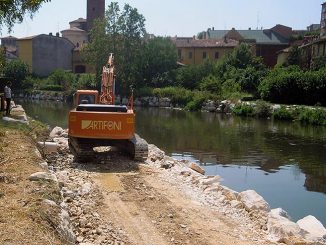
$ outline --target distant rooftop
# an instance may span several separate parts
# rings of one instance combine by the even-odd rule
[[[171,38],[172,42],[179,48],[184,47],[199,47],[203,48],[218,47],[233,47],[237,46],[239,42],[235,40],[227,39],[228,40],[220,39],[201,39],[187,38],[183,37],[181,38]]]
[[[236,30],[234,29],[230,31],[235,31],[239,34],[241,39],[248,40],[254,40],[259,44],[287,44],[288,40],[269,29],[263,30]],[[222,39],[229,34],[230,30],[207,30],[208,38],[215,39]]]

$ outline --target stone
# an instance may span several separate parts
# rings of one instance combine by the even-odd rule
[[[231,207],[236,208],[242,208],[243,206],[243,204],[239,201],[235,200],[231,200],[230,203]]]
[[[90,183],[86,183],[82,185],[79,191],[79,194],[82,195],[86,195],[90,193],[92,189],[92,184]]]
[[[60,185],[63,186],[69,181],[68,171],[60,171],[56,173],[56,176]]]
[[[265,201],[263,197],[259,195],[256,191],[252,190],[248,190],[240,193],[238,199],[240,201],[244,204],[246,210],[249,211],[256,210],[258,211],[269,212],[270,210],[269,204]]]
[[[267,227],[268,233],[268,237],[271,241],[280,242],[287,240],[292,237],[303,238],[304,233],[299,226],[299,225],[291,221],[286,217],[284,217],[284,213],[282,209],[278,208],[279,209],[274,209],[269,212],[268,216]]]
[[[58,181],[55,175],[47,172],[37,172],[30,175],[28,179],[32,181],[41,181],[39,180],[51,181],[58,182]]]
[[[201,167],[194,163],[190,163],[189,168],[203,175],[205,174],[205,170],[201,168]]]
[[[55,126],[57,127],[54,127],[50,133],[50,138],[60,137],[61,135],[64,131],[61,127]]]
[[[48,199],[44,199],[46,200],[43,200],[43,202],[45,205],[54,206],[52,207],[57,207],[58,205],[53,201]]]
[[[209,176],[204,179],[202,179],[198,182],[201,184],[204,185],[211,185],[215,183],[219,183],[221,179],[221,177],[217,175],[218,176]]]
[[[326,236],[326,230],[322,223],[313,216],[312,215],[308,215],[302,219],[298,220],[297,223],[301,229],[309,233],[305,237],[309,240],[315,240],[319,238],[324,238],[322,237]]]
[[[230,201],[233,200],[237,200],[237,199],[239,195],[239,193],[227,187],[223,186],[221,186],[221,190],[223,195],[224,195],[226,199]]]
[[[48,163],[46,162],[42,162],[38,164],[45,170],[48,170]]]
[[[52,142],[38,142],[39,147],[40,146],[44,153],[50,153],[57,152],[58,147],[57,144],[58,143]]]

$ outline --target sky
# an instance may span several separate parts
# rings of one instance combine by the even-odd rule
[[[229,30],[233,28],[240,30],[250,29],[264,29],[271,28],[277,24],[281,24],[291,27],[295,30],[304,30],[311,24],[320,24],[321,4],[326,0],[163,0],[116,0],[122,9],[125,2],[133,7],[138,9],[138,12],[144,16],[146,20],[145,24],[147,32],[159,36],[186,36],[190,37],[208,29],[213,27],[217,30]],[[0,35],[3,37],[10,35],[20,38],[40,34],[56,33],[69,28],[69,22],[79,18],[79,17],[86,18],[86,0],[51,0],[51,2],[43,4],[39,11],[35,14],[32,20],[27,15],[22,24],[16,24],[13,29],[12,33],[7,33],[7,28],[3,27]],[[106,0],[106,7],[111,1]]]

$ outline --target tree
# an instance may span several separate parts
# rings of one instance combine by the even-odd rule
[[[157,37],[149,40],[145,43],[144,48],[142,55],[142,62],[143,78],[149,83],[143,85],[148,85],[156,87],[160,87],[163,85],[157,83],[164,83],[161,78],[164,78],[166,75],[166,73],[176,68],[177,58],[177,50],[175,46],[169,38]]]
[[[91,64],[95,66],[98,75],[101,74],[101,69],[103,65],[105,65],[110,53],[114,53],[117,77],[121,82],[123,89],[122,93],[127,93],[129,85],[134,84],[141,79],[141,53],[143,49],[143,38],[146,32],[144,23],[145,19],[143,15],[139,14],[136,8],[132,8],[128,3],[124,5],[123,11],[120,11],[118,3],[112,2],[109,6],[106,12],[104,20],[96,21],[93,28],[90,33],[90,42],[82,51],[82,56]]]
[[[33,14],[38,11],[38,10],[44,2],[49,2],[52,0],[1,0],[0,5],[0,31],[2,26],[6,24],[10,32],[15,23],[20,23],[22,22],[24,17],[26,13],[30,14],[31,19],[33,15]]]
[[[27,64],[22,61],[18,59],[12,61],[9,61],[4,70],[4,76],[13,79],[13,82],[12,87],[15,88],[21,88],[21,85],[24,79],[25,79],[29,72],[29,68]]]
[[[301,63],[301,51],[298,46],[295,46],[291,47],[289,51],[289,55],[287,59],[287,65],[300,65]]]

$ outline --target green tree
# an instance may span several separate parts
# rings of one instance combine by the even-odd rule
[[[0,76],[3,75],[6,64],[6,51],[4,47],[0,46]]]
[[[139,14],[136,8],[132,8],[128,3],[124,5],[123,11],[120,11],[118,3],[112,2],[108,7],[104,20],[100,20],[96,21],[93,28],[90,33],[91,42],[83,49],[82,56],[91,64],[95,66],[98,75],[101,74],[102,67],[105,65],[110,53],[114,53],[116,69],[118,80],[123,81],[123,93],[128,93],[127,89],[129,85],[134,84],[137,80],[141,80],[141,53],[143,49],[142,39],[145,34],[145,19],[143,15]]]
[[[148,40],[144,45],[144,49],[142,53],[142,60],[141,58],[142,65],[143,77],[147,83],[143,84],[155,87],[161,87],[166,85],[164,80],[168,78],[168,72],[176,68],[177,58],[177,53],[176,48],[169,38],[158,37]]]
[[[13,83],[11,87],[20,89],[23,81],[29,73],[29,68],[27,64],[22,61],[18,59],[17,60],[9,61],[4,70],[4,76],[7,77],[11,78],[13,79]]]
[[[0,31],[2,26],[6,24],[10,32],[12,30],[11,29],[15,23],[20,23],[22,22],[25,15],[26,14],[30,14],[30,17],[32,17],[34,13],[38,11],[42,4],[46,2],[50,2],[52,0],[1,0],[0,3]]]
[[[287,59],[287,65],[300,65],[301,63],[301,51],[298,46],[295,46],[291,47],[289,51],[289,55]]]

